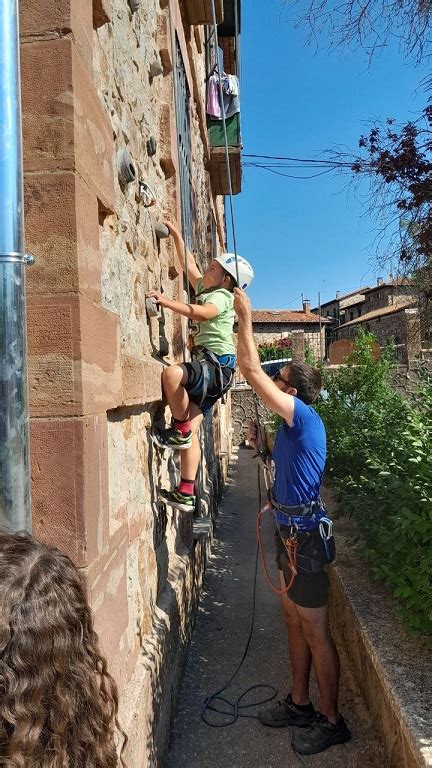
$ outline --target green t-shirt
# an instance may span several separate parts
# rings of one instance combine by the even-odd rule
[[[225,289],[220,288],[196,296],[196,303],[201,304],[212,303],[218,310],[218,315],[214,318],[199,323],[199,330],[194,339],[194,345],[205,347],[217,355],[230,355],[235,354],[235,350],[233,333],[234,319],[235,316],[233,307],[234,297],[232,293]],[[202,281],[198,280],[196,286],[196,293],[200,294],[203,289]]]

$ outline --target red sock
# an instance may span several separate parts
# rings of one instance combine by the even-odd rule
[[[191,424],[190,420],[178,420],[174,418],[173,417],[174,426],[176,430],[180,432],[184,436],[190,433],[191,431]]]
[[[194,481],[192,481],[185,479],[181,478],[180,485],[179,483],[178,490],[181,492],[190,495],[194,495],[195,493],[195,485]]]

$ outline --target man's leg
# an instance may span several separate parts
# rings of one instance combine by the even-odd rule
[[[310,702],[309,691],[309,685],[312,656],[310,648],[303,634],[300,618],[297,612],[296,606],[286,593],[281,598],[283,616],[287,631],[289,652],[292,672],[292,689],[291,694],[293,702],[298,705],[305,705]],[[282,589],[286,586],[285,579],[282,571],[279,571],[279,576]]]
[[[300,754],[310,755],[319,753],[337,744],[346,743],[352,736],[343,717],[338,711],[339,658],[331,635],[328,618],[328,609],[327,605],[317,608],[308,608],[295,605],[298,614],[304,636],[311,650],[314,667],[320,692],[320,705],[319,710],[312,724],[305,730],[295,729],[292,740],[293,749]]]
[[[300,620],[295,605],[291,599],[286,594],[281,596],[282,611],[287,630],[289,651],[292,674],[292,690],[287,698],[268,708],[258,712],[258,718],[263,725],[274,727],[294,726],[305,727],[312,723],[315,713],[314,706],[310,703],[309,692],[309,684],[312,656],[309,646],[304,637]],[[279,577],[281,589],[287,587],[283,572],[279,569]]]
[[[329,721],[336,724],[338,717],[339,657],[330,631],[327,605],[319,608],[307,608],[295,605],[301,628],[302,634],[311,651],[316,676],[320,693],[320,704],[319,711],[327,717]]]

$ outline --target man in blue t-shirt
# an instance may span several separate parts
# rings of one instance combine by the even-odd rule
[[[319,395],[322,386],[320,371],[306,364],[297,362],[288,363],[272,379],[262,370],[253,335],[250,302],[243,292],[235,289],[234,307],[238,320],[238,363],[244,376],[269,409],[284,418],[273,447],[274,481],[272,492],[272,503],[276,524],[276,541],[277,559],[282,590],[292,582],[288,592],[283,595],[282,604],[287,631],[292,673],[292,689],[285,699],[269,709],[258,712],[261,724],[274,727],[296,726],[293,737],[293,748],[301,754],[314,754],[349,740],[351,734],[338,708],[339,657],[330,632],[328,613],[328,578],[323,566],[329,561],[319,527],[321,511],[320,490],[326,458],[326,436],[323,422],[311,405]],[[309,698],[309,682],[312,663],[316,674],[320,695],[319,711],[315,710]],[[293,575],[287,543],[295,535],[297,558],[297,575]],[[250,436],[253,444],[257,438],[257,426],[252,425]],[[294,517],[301,520],[298,531],[291,524]]]

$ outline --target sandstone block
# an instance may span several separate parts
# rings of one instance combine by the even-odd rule
[[[77,56],[73,56],[74,121],[74,134],[76,165],[77,170],[95,193],[107,211],[114,211],[115,207],[114,177],[115,159],[115,152],[112,129],[111,125],[96,91],[90,73],[83,63]]]
[[[72,52],[73,44],[70,39],[63,38],[24,45],[21,52],[21,69],[23,116],[23,146],[25,170],[74,170],[74,115],[73,92]]]
[[[106,421],[105,417],[93,417],[85,419],[31,420],[32,503],[34,534],[45,542],[56,545],[66,552],[78,566],[83,566],[95,558],[103,543],[104,534],[103,529],[108,513],[107,478]]]
[[[122,398],[121,370],[119,360],[119,322],[116,315],[80,296],[60,296],[51,297],[30,296],[28,304],[29,334],[29,384],[31,413],[35,416],[83,415],[88,413],[101,412],[118,405]]]
[[[80,177],[70,172],[56,174],[44,173],[27,175],[25,182],[25,201],[27,249],[36,256],[36,263],[28,273],[28,290],[30,294],[48,294],[82,292],[95,301],[100,300],[101,289],[98,216],[98,208],[97,199]]]
[[[53,3],[49,0],[24,0],[20,4],[20,27],[21,39],[36,37],[40,37],[44,34],[66,35],[72,33],[76,46],[90,70],[92,66],[92,10],[91,3],[86,0],[57,0]]]
[[[112,12],[112,0],[93,0],[93,24],[94,28],[98,28],[111,20]]]
[[[159,138],[160,164],[164,173],[166,178],[170,178],[176,174],[178,166],[178,151],[176,141],[176,137],[175,116],[171,109],[170,105],[163,103],[160,105],[159,122]]]
[[[71,39],[62,38],[48,41],[36,42],[23,46],[22,61],[24,156],[25,171],[77,170],[108,211],[114,210],[114,147],[111,128],[93,84],[91,74],[78,54]]]
[[[104,652],[110,663],[118,650],[122,636],[128,625],[127,574],[127,548],[128,544],[127,529],[123,526],[110,540],[110,546],[100,557],[92,562],[88,570],[88,583],[91,602],[95,618],[95,628],[99,635]]]
[[[122,355],[121,361],[123,388],[123,401],[125,405],[139,404],[162,400],[161,376],[163,369],[163,365],[153,360],[139,360],[133,357],[126,355]]]

